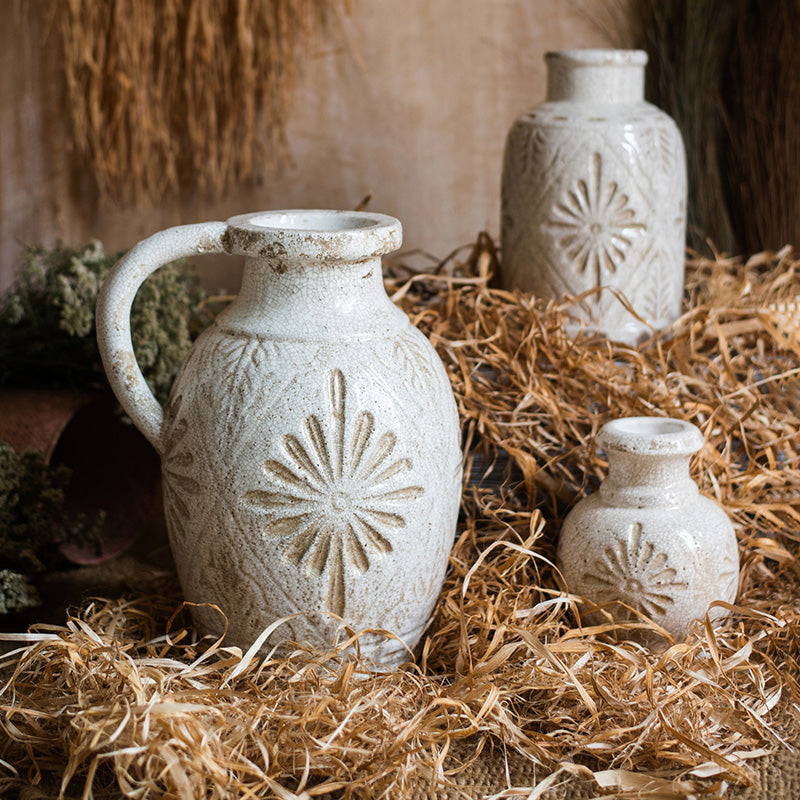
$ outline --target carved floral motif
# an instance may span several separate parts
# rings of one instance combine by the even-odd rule
[[[319,576],[328,572],[327,609],[341,616],[345,610],[345,584],[347,564],[362,572],[369,570],[371,553],[384,554],[393,551],[392,534],[407,525],[402,512],[403,504],[423,495],[423,487],[405,484],[400,477],[412,468],[408,458],[393,458],[397,437],[389,430],[377,435],[373,415],[365,410],[359,411],[348,425],[346,404],[347,388],[343,373],[336,368],[328,376],[328,416],[324,421],[314,414],[305,418],[300,435],[288,434],[283,437],[283,458],[266,460],[262,468],[268,483],[268,490],[256,489],[243,494],[243,501],[265,513],[264,535],[287,538],[283,557],[298,567],[302,564],[308,573]]]
[[[620,540],[605,549],[602,555],[595,560],[591,569],[584,577],[585,583],[597,586],[598,597],[609,600],[617,599],[651,617],[665,614],[668,607],[674,604],[673,594],[677,591],[686,590],[689,583],[677,581],[677,571],[669,565],[668,555],[658,552],[654,544],[641,538],[642,524],[634,521],[630,527],[627,540]]]
[[[398,336],[394,344],[393,353],[395,359],[404,372],[411,385],[419,390],[434,383],[436,379],[428,354],[414,337],[410,335]]]
[[[191,451],[187,435],[188,423],[185,417],[178,417],[183,396],[179,396],[170,403],[169,415],[173,422],[166,441],[162,461],[163,483],[163,496],[166,520],[172,533],[182,539],[186,525],[190,520],[190,510],[201,487],[192,475],[195,464],[195,457]]]
[[[602,172],[602,156],[596,152],[591,155],[591,167],[588,179],[578,179],[562,196],[552,209],[548,224],[557,231],[558,243],[575,268],[582,273],[589,271],[596,275],[597,285],[603,285],[604,273],[615,273],[623,262],[635,238],[646,230],[646,226],[638,220],[627,195],[623,193],[616,181],[605,181]]]

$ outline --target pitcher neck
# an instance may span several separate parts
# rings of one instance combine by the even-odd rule
[[[547,87],[547,101],[572,101],[608,104],[637,102],[644,100],[644,72],[648,54],[639,50],[566,50],[546,53],[548,82]]]
[[[277,338],[303,340],[331,336],[350,338],[371,334],[382,318],[387,325],[401,322],[396,315],[397,310],[387,296],[383,284],[380,256],[357,262],[342,262],[328,263],[314,259],[301,264],[296,263],[284,271],[273,260],[251,257],[246,259],[240,291],[234,303],[219,316],[217,321],[220,326],[233,332]]]

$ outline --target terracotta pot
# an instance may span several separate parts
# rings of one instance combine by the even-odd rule
[[[92,515],[99,510],[105,511],[106,517],[102,530],[102,549],[80,548],[73,545],[61,546],[62,554],[77,564],[92,564],[112,558],[127,550],[152,519],[158,506],[159,490],[158,456],[139,432],[119,414],[111,394],[24,388],[10,388],[0,391],[0,440],[7,442],[19,453],[29,450],[39,451],[47,464],[63,464],[73,472],[66,494],[68,510]]]

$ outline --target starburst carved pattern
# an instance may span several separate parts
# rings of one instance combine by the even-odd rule
[[[291,563],[316,576],[328,573],[327,609],[341,616],[345,610],[345,585],[347,564],[364,573],[370,566],[370,553],[385,554],[393,551],[392,534],[406,525],[403,505],[421,496],[424,488],[405,484],[401,477],[413,467],[408,458],[393,458],[397,437],[390,430],[376,435],[373,414],[364,410],[359,411],[348,426],[346,381],[342,372],[337,369],[329,373],[327,390],[328,414],[324,421],[314,414],[305,418],[300,435],[288,434],[283,438],[283,459],[265,461],[263,468],[269,487],[244,493],[243,501],[267,514],[263,529],[264,535],[285,537],[288,541],[282,555]]]
[[[687,590],[688,584],[677,580],[677,571],[669,566],[667,554],[657,551],[652,542],[642,540],[642,524],[634,521],[630,527],[627,540],[619,540],[604,550],[602,555],[594,561],[591,571],[584,576],[584,582],[596,588],[597,601],[619,600],[651,617],[665,614],[674,601],[673,593]]]
[[[602,159],[600,153],[592,153],[589,179],[578,180],[554,206],[549,225],[557,231],[558,244],[580,273],[593,272],[598,286],[602,285],[604,273],[614,273],[623,262],[636,237],[646,230],[646,226],[637,220],[628,198],[614,181],[605,181],[602,172]]]

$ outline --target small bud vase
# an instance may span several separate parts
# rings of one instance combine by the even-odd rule
[[[544,297],[577,296],[603,286],[613,290],[588,294],[576,315],[584,325],[622,342],[634,344],[674,321],[679,314],[684,280],[686,178],[685,157],[681,136],[671,117],[644,100],[644,70],[648,56],[642,51],[616,50],[571,50],[547,53],[548,82],[547,101],[517,119],[507,136],[502,177],[502,281],[506,289],[518,288]],[[632,315],[616,294],[623,295],[637,313]]]
[[[738,584],[738,549],[734,529],[725,511],[712,500],[701,495],[689,474],[689,458],[703,446],[703,436],[694,425],[674,418],[630,417],[608,422],[600,431],[596,441],[609,457],[609,474],[596,493],[580,501],[567,516],[562,527],[558,549],[558,564],[570,591],[603,605],[618,601],[653,620],[679,640],[685,638],[693,622],[708,613],[713,620],[727,614],[723,607],[708,608],[713,601],[734,602]],[[638,616],[621,606],[610,608],[616,619],[633,620]]]

